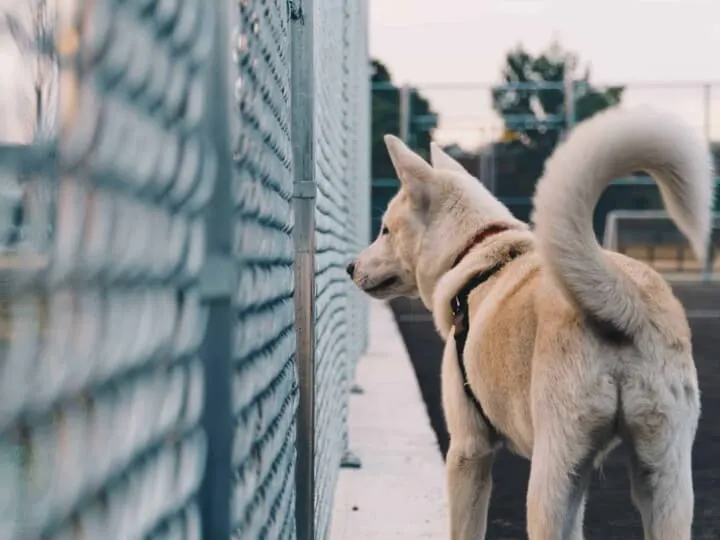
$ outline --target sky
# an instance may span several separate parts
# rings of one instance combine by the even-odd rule
[[[44,90],[43,94],[46,113],[41,120],[45,126],[52,125],[54,118],[52,114],[55,108],[56,94],[52,91],[57,89],[52,63],[47,62],[42,65],[41,77],[38,77],[38,67],[37,56],[31,48],[18,44],[12,34],[0,29],[0,65],[2,72],[0,79],[0,142],[7,144],[28,144],[36,135],[36,109],[34,89],[36,82],[40,81]],[[21,32],[26,36],[33,36],[32,6],[36,4],[21,0],[0,0],[0,15],[4,16],[11,15],[20,26]],[[0,190],[6,185],[0,181]]]
[[[684,118],[703,134],[709,131],[711,138],[720,140],[720,0],[370,0],[370,54],[387,65],[396,83],[417,85],[440,115],[440,126],[435,135],[441,143],[458,142],[468,149],[495,137],[500,129],[499,121],[490,108],[489,89],[491,84],[499,82],[504,57],[508,50],[521,43],[533,53],[540,52],[554,40],[579,55],[580,66],[591,65],[591,82],[599,84],[625,84],[627,88],[623,103],[627,105],[646,104],[673,111]],[[703,83],[712,83],[706,103]],[[466,87],[447,88],[459,83]]]

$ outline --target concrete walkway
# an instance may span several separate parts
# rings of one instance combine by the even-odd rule
[[[356,380],[365,393],[351,395],[349,420],[351,449],[362,461],[361,469],[341,469],[335,497],[330,540],[443,539],[447,537],[446,524],[446,504],[443,463],[414,374],[409,357],[390,308],[384,302],[372,301],[371,305],[369,349],[358,365]]]

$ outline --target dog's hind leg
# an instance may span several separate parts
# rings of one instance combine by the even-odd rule
[[[627,441],[631,451],[629,462],[632,500],[640,512],[643,524],[645,540],[690,540],[693,517],[694,499],[691,460],[692,447],[699,415],[698,392],[694,385],[686,384],[683,389],[679,383],[672,383],[664,388],[654,387],[641,382],[631,387],[625,386],[623,396]]]
[[[633,502],[640,512],[643,524],[645,540],[690,540],[693,515],[694,496],[693,492],[689,450],[677,453],[651,465],[645,463],[636,455],[632,456],[630,466],[631,490]]]
[[[587,475],[577,479],[584,483],[574,485],[574,492],[571,498],[568,515],[570,517],[575,516],[568,524],[568,532],[567,536],[568,540],[584,540],[585,537],[583,529],[584,525],[584,517],[587,492],[590,481],[590,472]]]
[[[528,535],[530,540],[583,540],[583,523],[585,500],[591,477],[594,453],[592,445],[579,439],[574,441],[565,440],[563,444],[576,447],[560,450],[548,441],[536,440],[536,446],[534,450],[527,496],[527,517]]]
[[[582,540],[583,534],[584,503],[597,454],[613,439],[617,409],[617,387],[610,377],[584,369],[579,360],[560,374],[567,376],[571,369],[578,369],[577,374],[569,378],[574,384],[558,384],[557,364],[545,363],[546,369],[540,368],[533,373],[535,386],[532,391],[532,407],[534,435],[531,469],[527,497],[527,525],[529,540]]]

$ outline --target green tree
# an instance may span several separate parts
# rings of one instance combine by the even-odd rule
[[[383,63],[377,60],[372,60],[372,70],[371,81],[375,86],[372,92],[372,117],[371,132],[372,174],[373,178],[395,178],[395,172],[386,151],[383,136],[388,133],[398,135],[400,130],[400,89],[393,84],[389,71]],[[413,121],[410,126],[410,145],[426,158],[435,125]],[[412,117],[417,120],[422,117],[430,117],[435,115],[428,100],[413,88],[410,94],[410,108]]]
[[[495,155],[498,162],[496,183],[498,195],[514,197],[532,195],[537,180],[542,172],[544,162],[558,143],[565,126],[555,120],[565,118],[565,98],[563,89],[508,89],[501,86],[493,90],[492,97],[493,108],[504,119],[507,137],[495,147]],[[514,83],[563,82],[568,71],[575,82],[575,119],[578,123],[606,108],[620,103],[624,87],[596,88],[590,82],[590,69],[586,68],[580,77],[575,74],[578,59],[576,55],[563,49],[559,44],[553,43],[541,54],[534,56],[519,45],[508,53],[502,73],[503,84]],[[518,117],[527,117],[532,120],[524,124],[518,121]]]

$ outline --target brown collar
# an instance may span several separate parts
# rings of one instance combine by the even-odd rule
[[[473,248],[481,243],[491,236],[509,230],[508,226],[501,224],[492,224],[482,229],[472,238],[468,244],[455,259],[452,268],[456,267],[461,261]]]

